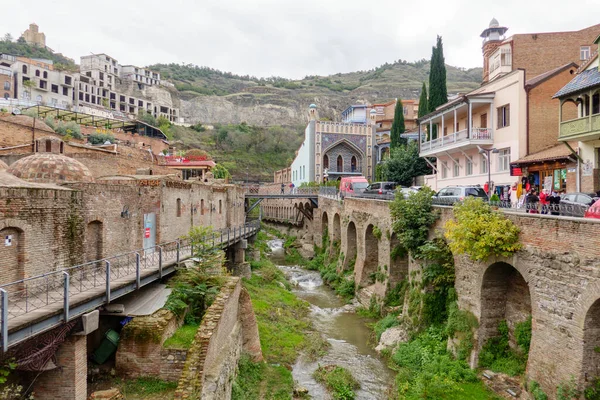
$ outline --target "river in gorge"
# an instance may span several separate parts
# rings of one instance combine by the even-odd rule
[[[282,240],[272,240],[268,242],[272,253],[270,258],[284,273],[293,286],[293,292],[300,298],[310,303],[310,313],[315,329],[323,335],[331,345],[326,355],[313,362],[309,362],[302,357],[293,365],[292,375],[297,384],[306,388],[313,399],[331,399],[323,385],[316,382],[312,376],[318,365],[334,364],[348,369],[361,386],[356,392],[356,399],[387,399],[386,393],[393,382],[394,376],[393,372],[387,368],[386,364],[368,344],[371,333],[364,320],[354,312],[354,306],[345,304],[343,300],[336,296],[335,292],[324,284],[318,271],[309,271],[296,266],[283,265],[284,253]]]

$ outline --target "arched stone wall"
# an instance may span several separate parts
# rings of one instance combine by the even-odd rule
[[[322,213],[321,222],[321,233],[323,238],[325,238],[327,236],[329,236],[329,223],[328,216],[326,212],[324,212]]]
[[[351,220],[348,224],[346,232],[346,245],[344,251],[345,256],[344,263],[344,270],[354,266],[356,262],[357,254],[358,237],[355,223]]]
[[[333,220],[333,222],[332,241],[341,241],[341,222],[340,215],[339,213],[335,213]]]
[[[357,277],[359,285],[363,286],[367,286],[374,283],[374,279],[371,279],[371,275],[377,271],[379,267],[379,240],[375,236],[373,231],[375,225],[369,224],[364,232],[364,256],[362,265],[362,269],[360,272],[360,277]]]
[[[389,251],[389,280],[390,288],[393,288],[396,284],[405,279],[408,279],[408,256],[404,254],[400,253],[396,250],[400,243],[395,233],[393,233],[390,238]]]

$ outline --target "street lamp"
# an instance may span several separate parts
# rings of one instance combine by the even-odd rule
[[[495,154],[499,153],[499,150],[495,148],[487,149],[485,149],[479,146],[477,146],[478,150],[480,154],[485,154],[485,156],[487,160],[488,182],[488,199],[492,198],[491,197],[491,188],[491,162],[490,153],[494,153]]]

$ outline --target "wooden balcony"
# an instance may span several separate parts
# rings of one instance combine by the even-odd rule
[[[600,114],[595,114],[597,115],[588,116],[567,121],[560,123],[560,127],[559,140],[563,141],[572,140],[589,140],[600,137]]]

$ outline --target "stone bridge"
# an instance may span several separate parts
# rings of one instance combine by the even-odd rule
[[[478,352],[487,340],[496,333],[499,321],[506,320],[513,338],[515,324],[532,316],[532,337],[527,369],[527,378],[537,381],[547,393],[554,394],[558,385],[573,378],[582,387],[589,385],[600,373],[600,324],[600,221],[509,212],[505,215],[520,227],[523,248],[511,257],[489,259],[485,262],[473,262],[465,256],[455,256],[456,288],[460,308],[472,312],[480,322],[476,334],[476,346],[471,358],[471,366],[476,366]],[[363,303],[372,295],[384,296],[387,289],[404,278],[418,279],[419,274],[410,274],[421,269],[419,263],[411,258],[392,260],[391,251],[398,242],[392,230],[388,201],[348,198],[342,202],[321,196],[319,200],[319,208],[312,210],[314,218],[305,228],[312,231],[314,243],[320,245],[323,235],[327,234],[331,242],[339,241],[345,269],[354,265],[355,280],[360,288],[359,297]],[[431,231],[431,235],[439,234],[447,220],[454,216],[451,207],[439,207],[440,217]],[[386,281],[373,283],[368,275],[379,270],[385,271]]]

